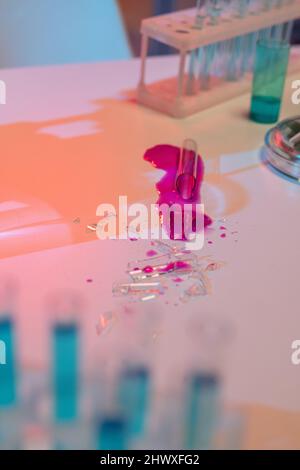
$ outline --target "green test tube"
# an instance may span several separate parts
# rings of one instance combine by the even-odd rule
[[[277,122],[279,118],[283,93],[286,77],[289,58],[290,45],[286,42],[279,41],[272,39],[263,39],[258,41],[256,51],[251,103],[250,118],[255,122],[267,124]]]

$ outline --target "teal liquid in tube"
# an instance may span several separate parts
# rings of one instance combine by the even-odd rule
[[[54,413],[56,422],[69,422],[76,419],[78,414],[78,378],[79,374],[78,355],[79,348],[78,327],[74,324],[61,324],[54,327],[53,336],[53,370],[54,402]]]
[[[127,450],[127,431],[126,424],[125,420],[121,417],[107,417],[100,420],[97,426],[97,450],[113,451],[114,450],[120,451]]]
[[[260,123],[275,123],[279,118],[283,93],[286,77],[289,58],[290,47],[288,43],[277,41],[273,39],[261,39],[257,44],[252,93],[250,117],[253,121]]]
[[[148,369],[145,367],[138,367],[134,368],[127,368],[121,375],[119,386],[119,405],[124,412],[128,421],[128,429],[130,436],[137,437],[141,436],[145,428],[145,424],[148,410],[150,390],[150,375]]]
[[[15,349],[14,328],[13,321],[8,316],[6,317],[0,318],[0,340],[2,345],[3,361],[5,364],[0,365],[0,408],[5,408],[10,407],[16,404],[16,368]]]
[[[220,386],[218,377],[213,374],[200,374],[193,375],[188,386],[186,427],[185,442],[185,449],[192,449],[208,450],[213,448],[213,440],[216,429],[218,417],[219,397]]]

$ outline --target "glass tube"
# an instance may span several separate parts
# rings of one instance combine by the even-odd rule
[[[78,414],[78,378],[79,380],[78,363],[79,351],[78,328],[76,324],[70,323],[54,325],[53,336],[53,370],[54,414],[57,422],[68,422],[76,419]]]
[[[5,408],[13,406],[16,402],[16,371],[15,350],[14,327],[13,320],[9,317],[4,316],[3,318],[0,318],[0,339],[5,346],[5,365],[0,365],[0,408]]]
[[[149,404],[150,392],[150,376],[148,368],[144,366],[131,366],[124,369],[121,373],[118,385],[118,400],[120,408],[122,409],[128,423],[128,431],[130,435],[130,438],[135,437],[141,437],[145,430],[145,426]]]
[[[113,451],[111,450],[123,451],[128,449],[127,440],[127,428],[126,423],[122,416],[117,416],[109,415],[103,417],[98,420],[97,425],[97,436],[96,449],[98,450]]]
[[[252,93],[250,117],[253,121],[261,123],[273,123],[277,121],[279,117],[289,58],[289,53],[290,47],[286,42],[282,42],[270,40],[260,40],[257,44]]]
[[[207,450],[212,449],[214,436],[217,426],[219,411],[220,389],[220,382],[218,376],[213,373],[201,373],[199,372],[191,377],[188,384],[187,405],[187,414],[185,444],[185,449],[194,449]]]

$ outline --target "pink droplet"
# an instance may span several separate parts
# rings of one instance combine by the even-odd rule
[[[225,237],[226,239],[226,234],[224,233],[222,233],[220,237],[224,239]]]
[[[181,278],[177,278],[173,279],[173,282],[177,284],[184,282],[183,281],[183,279]]]
[[[190,266],[189,264],[183,261],[177,261],[176,264],[176,268],[178,269],[182,269],[189,268]]]
[[[144,273],[149,274],[153,272],[153,268],[150,266],[146,266],[143,270]]]
[[[85,280],[87,281],[85,282],[89,283],[93,283],[93,279],[89,278]]]
[[[146,253],[147,257],[153,257],[157,255],[158,253],[154,250],[150,250]]]

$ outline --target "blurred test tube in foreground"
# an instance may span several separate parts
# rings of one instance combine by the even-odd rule
[[[15,319],[13,315],[16,295],[15,285],[13,281],[5,277],[0,280],[0,351],[1,355],[0,360],[0,449],[10,449],[15,450],[20,449],[21,443],[22,415],[19,407],[18,392],[17,346],[16,342]]]
[[[10,317],[6,315],[0,318],[0,340],[2,342],[4,353],[4,357],[3,357],[5,364],[0,366],[0,408],[11,407],[16,403],[16,368],[15,349],[14,326],[13,321]]]
[[[216,374],[205,372],[198,372],[189,379],[186,401],[187,407],[186,427],[185,438],[185,449],[196,449],[207,450],[213,448],[213,441],[217,426],[218,419],[220,412],[219,406],[220,394],[220,380]]]
[[[54,413],[56,422],[64,422],[76,419],[78,412],[78,401],[79,349],[79,339],[78,326],[74,323],[59,323],[54,326],[53,333],[53,382],[54,404]]]
[[[128,421],[129,432],[131,437],[139,437],[144,433],[149,403],[150,385],[150,375],[148,369],[144,366],[129,366],[122,371],[119,382],[118,397],[119,403]]]
[[[128,449],[127,438],[127,428],[125,419],[120,415],[108,415],[102,417],[98,419],[96,426],[96,440],[97,438],[96,446],[97,450],[104,450],[108,451],[113,450],[123,451]]]
[[[184,446],[188,449],[213,449],[218,426],[222,413],[222,387],[224,376],[224,366],[222,359],[224,358],[226,346],[231,338],[232,332],[231,326],[224,320],[212,315],[199,315],[189,318],[186,329],[187,351],[186,361],[189,365],[185,377],[185,400],[184,409],[185,415]]]

